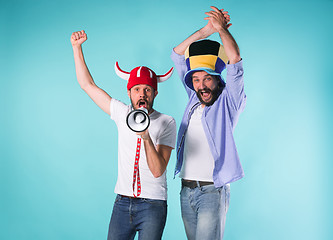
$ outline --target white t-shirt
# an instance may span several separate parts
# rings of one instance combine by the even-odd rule
[[[201,120],[204,108],[200,104],[194,111],[190,119],[189,125],[186,133],[184,145],[184,161],[179,177],[187,180],[204,181],[213,182],[214,159],[211,153],[205,133],[202,124]]]
[[[133,179],[135,155],[136,155],[137,139],[140,137],[127,126],[126,122],[126,118],[129,112],[133,110],[132,107],[112,98],[110,106],[110,113],[111,119],[115,121],[118,129],[118,177],[115,189],[115,193],[127,196],[133,196]],[[143,141],[142,141],[140,153],[139,168],[141,183],[141,193],[140,198],[145,198],[161,200],[167,200],[167,193],[166,170],[161,177],[155,178],[149,168],[147,163]],[[165,145],[174,148],[176,139],[176,124],[174,119],[170,116],[155,111],[149,115],[150,119],[150,125],[148,129],[151,139],[155,146],[160,145]],[[136,189],[137,183],[135,183],[135,196],[137,193]]]

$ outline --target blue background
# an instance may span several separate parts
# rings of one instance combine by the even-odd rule
[[[235,131],[236,142],[246,175],[243,179],[231,185],[231,202],[227,218],[225,239],[332,239],[332,133],[332,68],[331,64],[332,42],[333,0],[285,1],[262,0],[214,1],[173,0],[163,1],[100,1],[30,1],[0,1],[1,136],[0,141],[0,239],[49,239],[106,239],[108,224],[115,196],[113,192],[117,174],[117,130],[113,121],[93,103],[80,88],[76,80],[70,37],[72,32],[84,29],[89,37],[83,47],[87,63],[96,83],[113,97],[128,103],[125,81],[116,76],[113,66],[115,61],[119,61],[121,67],[129,71],[140,64],[148,66],[163,75],[172,65],[170,54],[172,48],[206,23],[204,12],[210,10],[209,6],[214,5],[229,11],[233,25],[230,30],[238,43],[244,60],[247,106]],[[163,239],[186,239],[180,213],[179,199],[180,181],[172,178],[176,155],[174,150],[168,168],[168,217]],[[155,109],[174,117],[179,125],[187,98],[178,77],[175,73],[170,80],[159,85],[159,94],[155,101]],[[211,39],[219,39],[216,33]]]

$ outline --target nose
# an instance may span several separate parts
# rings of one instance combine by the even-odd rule
[[[142,96],[146,97],[146,93],[145,89],[141,89],[139,93],[140,93],[140,96]]]
[[[200,88],[198,89],[204,89],[206,86],[204,82],[205,81],[199,81],[198,87]]]

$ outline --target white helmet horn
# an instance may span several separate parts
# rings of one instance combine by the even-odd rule
[[[127,81],[129,80],[130,74],[131,73],[122,70],[119,66],[118,62],[116,62],[115,65],[115,71],[118,76],[123,79]]]
[[[166,74],[162,75],[157,75],[157,81],[158,83],[163,82],[170,78],[173,72],[173,66]]]

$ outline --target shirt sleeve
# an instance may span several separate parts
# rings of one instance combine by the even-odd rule
[[[189,97],[191,94],[192,90],[185,84],[184,77],[187,71],[187,68],[185,59],[184,55],[180,55],[175,52],[174,49],[172,49],[171,58],[175,65],[176,70],[185,89]]]
[[[233,64],[227,65],[227,69],[226,88],[225,86],[226,94],[226,100],[232,126],[235,127],[237,123],[239,115],[244,110],[246,103],[246,96],[244,91],[243,68],[242,63],[242,59],[241,61],[235,64]]]
[[[226,87],[228,95],[229,102],[230,107],[237,111],[241,110],[244,108],[246,100],[246,96],[244,90],[244,81],[243,76],[244,72],[243,68],[243,64],[242,60],[234,64],[228,64],[227,66]]]
[[[129,110],[129,106],[128,106],[122,102],[113,98],[112,97],[110,104],[110,118],[116,122],[116,123],[120,120],[118,119],[123,119],[122,116],[126,116]]]
[[[176,137],[177,133],[176,128],[176,123],[174,119],[175,118],[169,117],[171,118],[169,122],[167,123],[165,128],[164,130],[157,140],[157,145],[165,145],[170,147],[174,149],[175,147]]]

